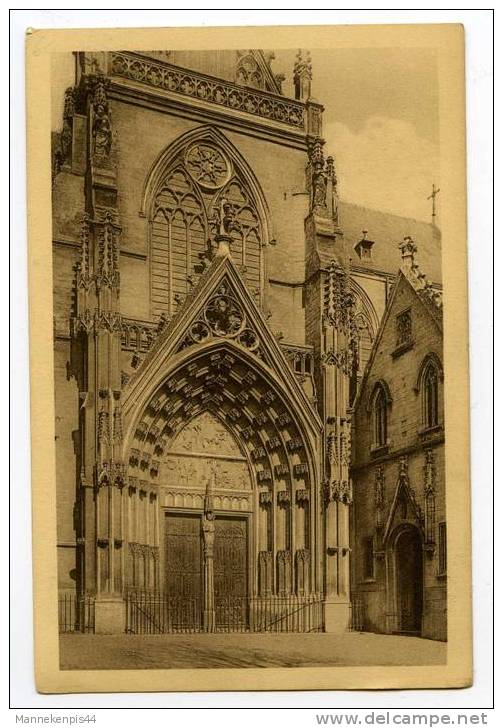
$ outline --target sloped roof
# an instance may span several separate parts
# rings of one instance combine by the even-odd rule
[[[416,243],[420,251],[421,270],[433,283],[442,284],[441,259],[441,235],[439,229],[429,223],[376,210],[347,202],[339,201],[339,222],[348,246],[349,253],[354,263],[372,270],[395,274],[402,264],[401,254],[398,245],[406,236],[410,236]],[[367,238],[374,242],[371,259],[360,259],[356,252],[352,253],[354,247],[363,237],[362,230],[368,230]]]
[[[396,273],[397,277],[394,283],[376,334],[370,357],[366,365],[362,380],[353,406],[355,410],[359,407],[365,389],[384,331],[388,324],[389,317],[394,305],[395,298],[400,287],[408,284],[430,315],[440,330],[443,331],[443,313],[442,294],[441,290],[434,288],[418,264],[414,262],[413,256],[411,267],[403,264]],[[409,241],[414,249],[413,241]]]

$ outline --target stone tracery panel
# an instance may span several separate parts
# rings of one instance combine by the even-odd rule
[[[153,196],[150,207],[151,301],[152,315],[156,317],[173,315],[204,271],[212,257],[220,207],[224,199],[230,204],[233,221],[231,252],[251,293],[260,300],[261,284],[262,248],[264,244],[264,229],[253,194],[240,172],[225,151],[212,141],[204,139],[188,143],[171,162]]]

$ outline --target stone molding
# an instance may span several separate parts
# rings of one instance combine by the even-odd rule
[[[235,111],[242,112],[304,131],[305,127],[305,107],[303,103],[261,90],[240,87],[230,82],[184,69],[168,63],[145,58],[134,53],[111,51],[110,56],[110,72],[112,76],[124,78],[163,91],[173,92],[184,96],[193,98]]]

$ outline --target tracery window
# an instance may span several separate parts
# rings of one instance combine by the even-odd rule
[[[196,282],[212,258],[218,211],[224,198],[231,204],[235,225],[232,234],[231,252],[234,262],[241,267],[241,273],[251,293],[259,298],[261,291],[261,257],[264,231],[254,196],[243,176],[223,149],[208,140],[190,143],[178,154],[162,177],[154,195],[150,219],[151,285],[151,307],[153,316],[172,315]]]
[[[263,74],[256,59],[251,54],[247,54],[239,59],[236,70],[236,83],[240,85],[247,86],[259,89],[264,89],[264,79]]]
[[[438,390],[438,373],[436,368],[432,362],[428,362],[423,375],[423,421],[424,427],[429,428],[436,427],[439,423]]]
[[[383,384],[380,382],[375,386],[372,402],[373,432],[373,449],[380,448],[386,446],[388,441],[388,416],[389,396]]]

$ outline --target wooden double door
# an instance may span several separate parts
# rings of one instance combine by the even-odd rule
[[[204,555],[201,514],[166,512],[165,517],[165,542],[164,555],[166,596],[174,612],[178,613],[177,621],[196,628],[201,624],[204,599]],[[248,523],[246,517],[232,516],[217,513],[215,519],[215,530],[213,554],[213,598],[217,627],[231,627],[235,621],[237,629],[246,621],[248,586]]]
[[[398,584],[398,594],[399,632],[421,635],[422,627],[423,601],[423,560],[421,539],[415,529],[409,529],[399,536],[396,545],[396,557]]]

